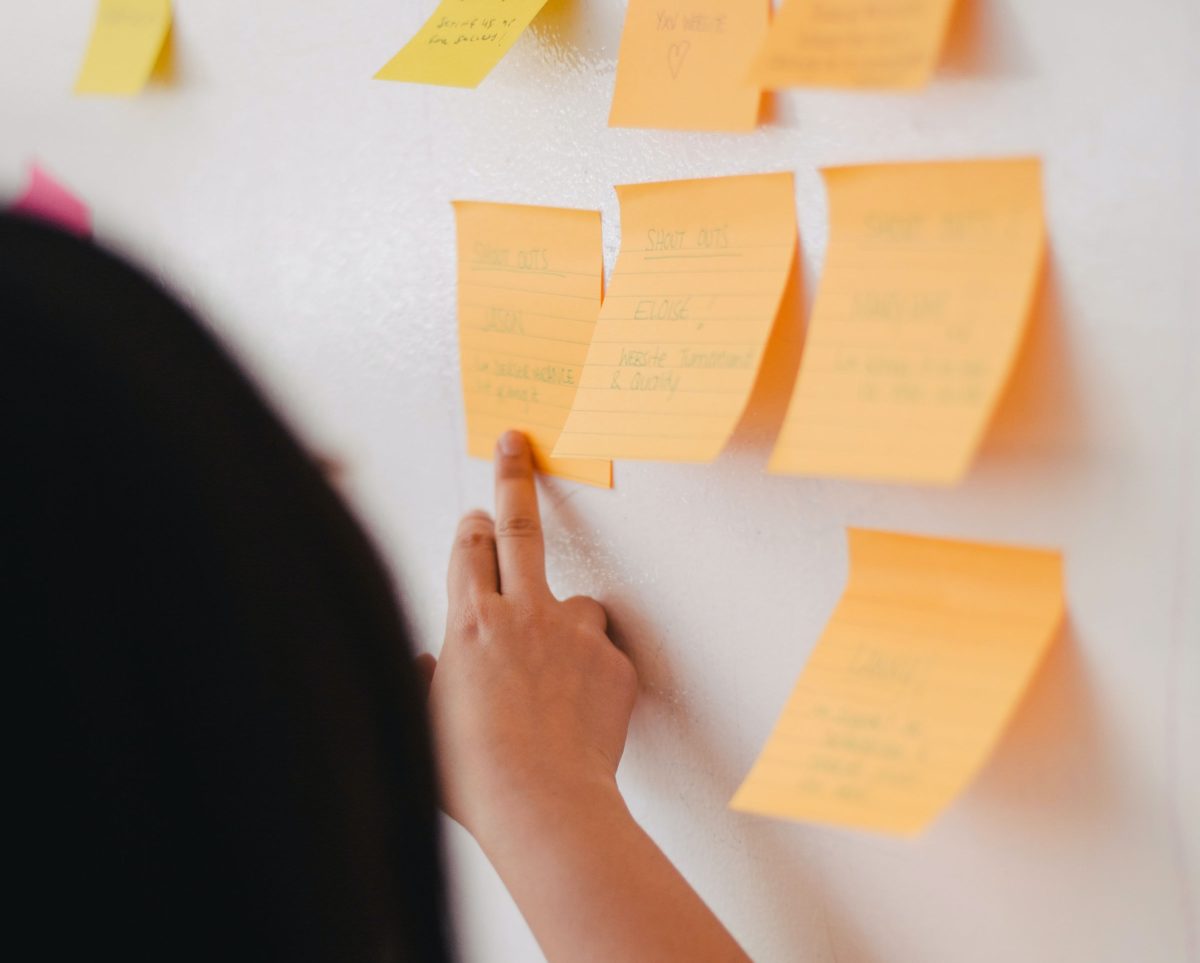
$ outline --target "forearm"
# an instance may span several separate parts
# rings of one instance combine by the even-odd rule
[[[502,877],[551,963],[744,963],[748,958],[629,813],[614,783],[638,689],[634,666],[609,638],[605,610],[592,598],[555,599],[546,582],[532,452],[524,436],[510,431],[500,438],[496,454],[496,523],[478,511],[463,517],[454,543],[448,581],[450,604],[446,640],[430,686],[429,703],[440,764],[443,806],[475,836]]]
[[[480,835],[482,845],[517,903],[551,963],[586,961],[733,963],[749,959],[653,841],[635,822],[613,784],[524,806]]]

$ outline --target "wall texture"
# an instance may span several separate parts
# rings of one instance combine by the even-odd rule
[[[792,333],[810,302],[825,247],[825,203],[816,169],[823,164],[1035,152],[1044,156],[1052,252],[1050,276],[1016,381],[968,481],[951,491],[765,476],[769,441],[751,424],[714,466],[618,464],[614,492],[547,483],[544,492],[555,587],[601,597],[640,670],[643,689],[621,778],[635,812],[758,960],[825,963],[1200,960],[1200,247],[1200,6],[1193,0],[963,0],[945,64],[932,88],[916,96],[793,92],[780,98],[774,124],[744,137],[606,129],[623,6],[618,0],[556,0],[478,92],[382,84],[369,77],[421,23],[433,0],[176,0],[176,83],[131,101],[77,100],[69,92],[91,20],[93,0],[0,1],[0,191],[14,194],[35,157],[94,204],[98,236],[151,266],[239,350],[311,443],[349,462],[349,490],[391,562],[424,646],[439,647],[449,535],[460,511],[490,502],[489,466],[465,458],[456,361],[452,197],[602,208],[609,268],[619,240],[613,182],[794,169],[805,276]],[[844,584],[846,524],[1060,547],[1067,552],[1070,624],[990,763],[968,792],[918,841],[903,842],[729,814],[724,805],[760,747]],[[536,960],[536,945],[471,840],[449,828],[463,956],[470,963]]]

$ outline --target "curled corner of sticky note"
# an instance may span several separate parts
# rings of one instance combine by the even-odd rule
[[[72,234],[85,238],[91,236],[91,214],[87,205],[35,163],[30,166],[29,183],[25,191],[14,203],[11,208],[12,212],[55,225]]]

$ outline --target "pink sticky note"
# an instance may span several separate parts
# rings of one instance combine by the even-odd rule
[[[30,183],[24,194],[12,205],[12,211],[57,225],[66,231],[80,237],[89,237],[91,233],[91,215],[87,206],[34,163],[30,169]]]

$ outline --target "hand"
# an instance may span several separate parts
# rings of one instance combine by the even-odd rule
[[[479,839],[504,829],[511,815],[558,811],[573,801],[615,791],[615,773],[622,754],[636,691],[634,667],[606,636],[606,616],[601,604],[587,597],[556,601],[546,582],[544,552],[531,452],[525,436],[511,431],[499,440],[496,456],[496,523],[484,512],[471,512],[460,521],[450,562],[448,623],[442,654],[432,673],[429,707],[446,811]]]

